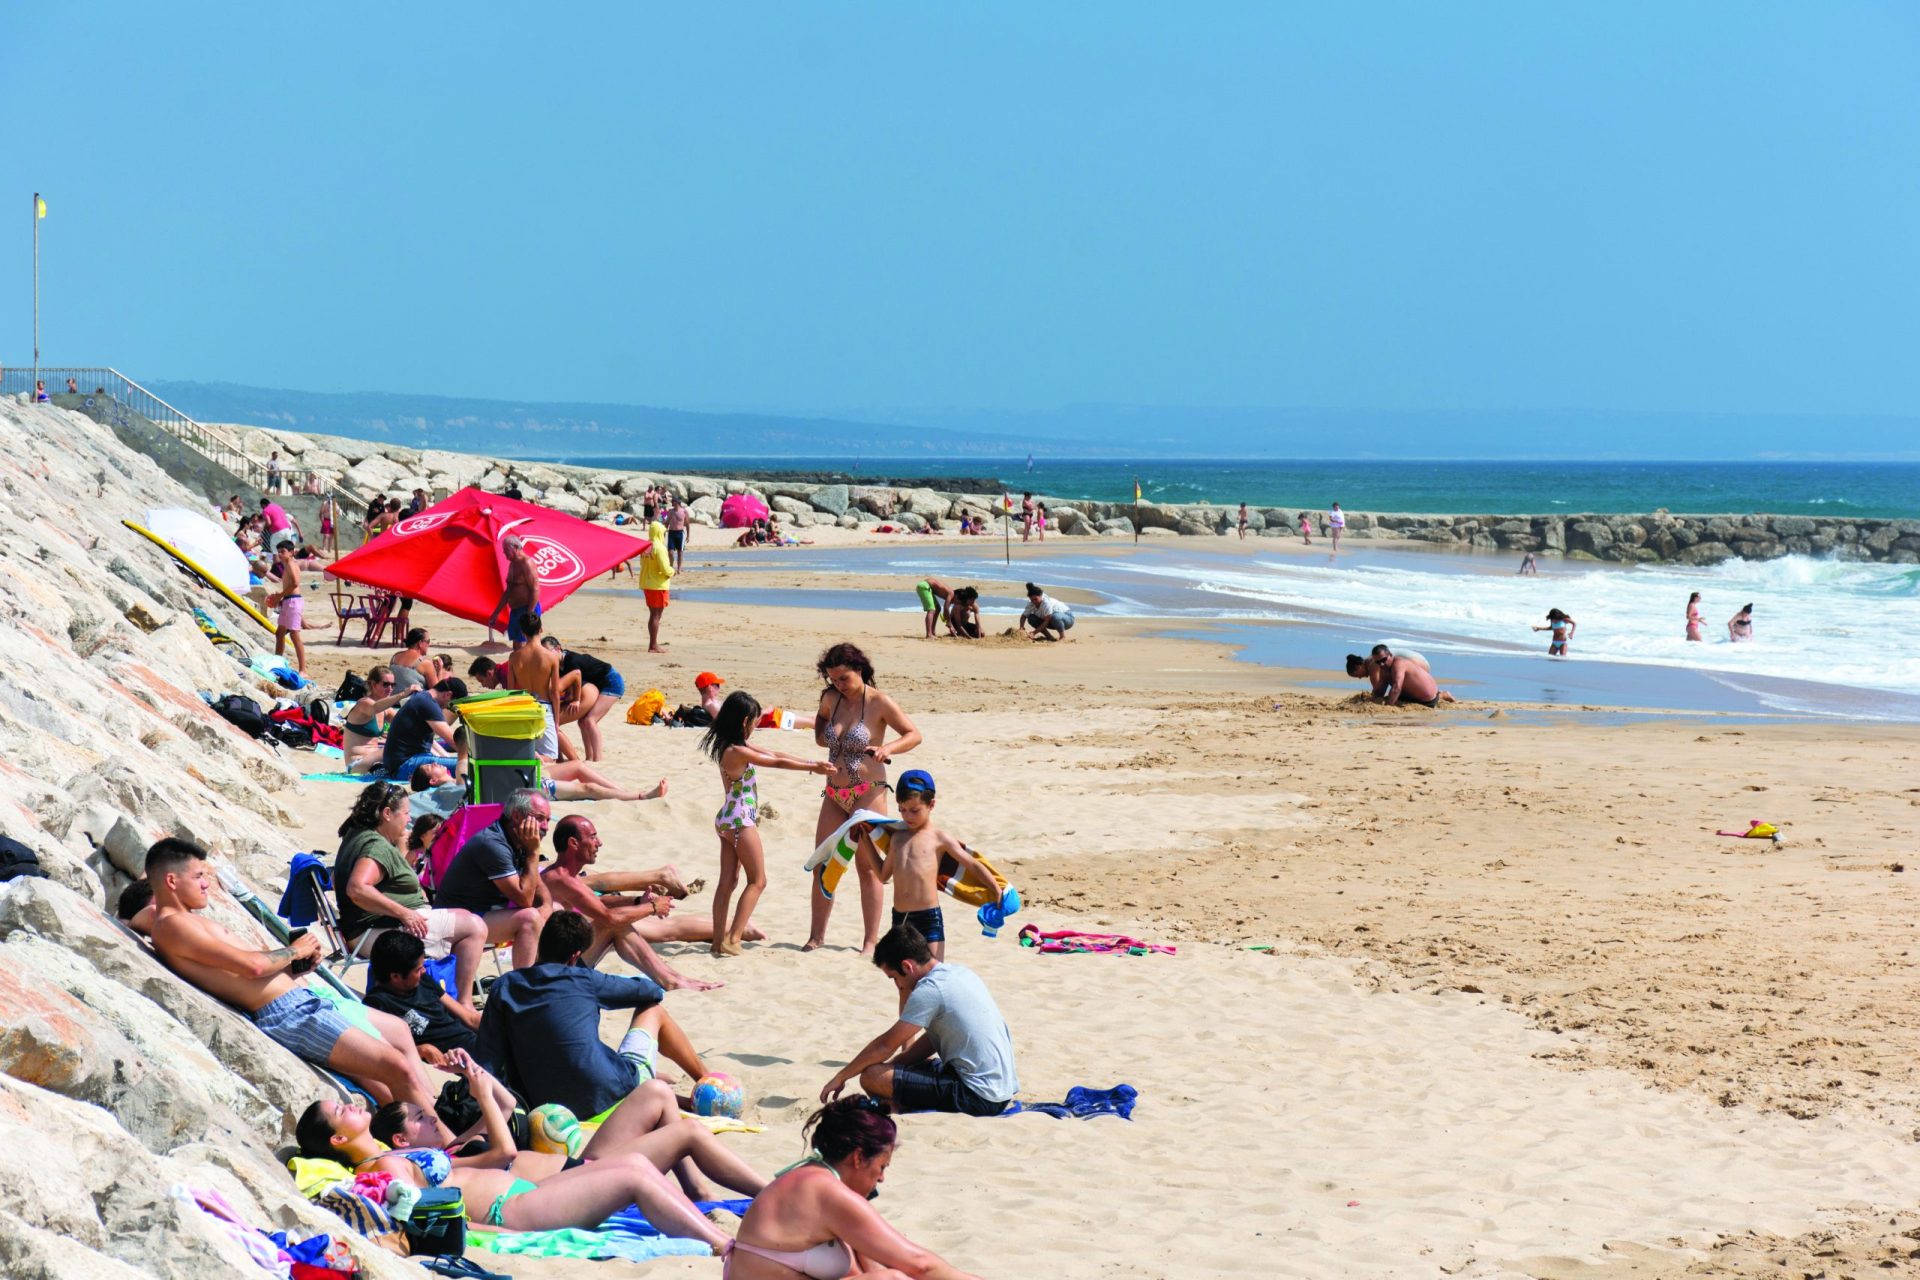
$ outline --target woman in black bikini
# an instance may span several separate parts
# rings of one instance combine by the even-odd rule
[[[861,808],[887,813],[886,766],[890,758],[921,744],[922,735],[893,699],[875,687],[872,663],[860,649],[847,642],[828,648],[816,666],[826,683],[815,721],[815,743],[826,748],[832,771],[828,776],[816,825],[816,847]],[[863,838],[855,864],[859,882],[863,923],[862,954],[870,954],[878,941],[884,903],[877,858],[869,841]],[[812,890],[810,934],[803,951],[821,947],[833,902],[821,890],[820,872],[816,871]],[[885,741],[889,728],[898,736],[892,744]]]

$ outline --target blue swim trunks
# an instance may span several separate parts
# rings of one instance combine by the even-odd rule
[[[509,613],[506,634],[511,643],[519,644],[529,638],[525,626],[525,619],[542,615],[542,607],[537,601],[530,610],[514,610]]]

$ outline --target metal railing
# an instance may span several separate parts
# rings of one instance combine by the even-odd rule
[[[40,366],[37,377],[54,404],[78,394],[83,400],[74,406],[112,423],[117,414],[132,414],[149,421],[256,489],[268,491],[269,470],[267,462],[248,453],[241,441],[228,431],[202,424],[114,368],[103,366],[58,367]],[[35,371],[30,367],[0,366],[0,396],[36,393]],[[326,484],[317,496],[331,496],[342,512],[353,510],[359,500],[337,484]],[[306,469],[281,467],[277,472],[274,492],[292,492],[293,476],[306,473]]]

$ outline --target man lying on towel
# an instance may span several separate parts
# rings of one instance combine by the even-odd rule
[[[420,1063],[413,1038],[403,1021],[344,998],[336,1002],[300,977],[315,968],[322,952],[316,938],[303,933],[288,946],[267,950],[248,949],[233,932],[197,913],[207,905],[212,874],[206,851],[189,840],[169,837],[150,846],[144,867],[152,893],[151,939],[161,959],[179,976],[213,996],[238,1007],[270,1038],[301,1057],[346,1075],[382,1102],[399,1099],[432,1109],[434,1097]]]

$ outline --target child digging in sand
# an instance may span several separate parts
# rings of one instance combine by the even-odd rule
[[[740,956],[752,913],[766,885],[763,849],[757,828],[759,804],[755,771],[757,765],[830,775],[832,764],[751,747],[747,742],[762,712],[759,702],[742,690],[727,696],[702,742],[703,749],[718,762],[725,799],[714,821],[720,844],[720,870],[713,901],[713,930],[710,951],[715,956]],[[730,929],[727,924],[727,911],[737,877],[744,872],[744,883]]]
[[[892,880],[895,888],[891,927],[910,924],[926,938],[935,961],[944,960],[944,920],[938,901],[938,872],[943,855],[954,858],[965,877],[981,885],[995,885],[993,874],[958,841],[932,826],[930,821],[937,796],[933,778],[925,770],[912,770],[902,775],[894,790],[900,825],[881,870],[881,882]]]

